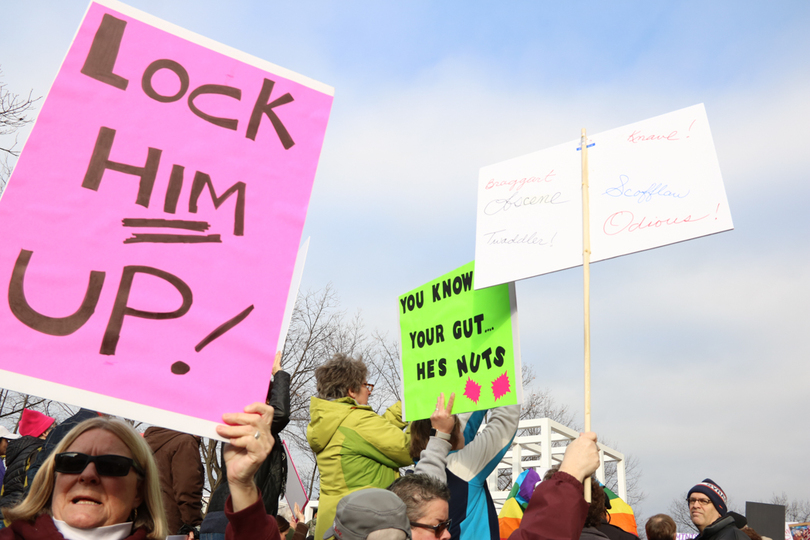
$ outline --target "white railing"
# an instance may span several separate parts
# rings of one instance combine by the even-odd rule
[[[526,468],[536,468],[541,475],[546,470],[561,463],[568,443],[580,436],[578,432],[548,418],[524,420],[519,422],[517,434],[510,448],[488,480],[491,495],[498,510],[507,498],[509,491],[498,491],[498,471],[511,470],[513,482]],[[605,480],[605,464],[615,462],[617,477],[617,495],[627,501],[624,454],[599,443],[600,457],[600,465],[596,472],[597,477],[603,484]]]

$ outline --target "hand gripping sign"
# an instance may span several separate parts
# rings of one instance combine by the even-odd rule
[[[433,411],[440,393],[456,393],[453,412],[460,413],[522,403],[522,389],[516,303],[514,284],[501,285],[481,290],[474,290],[475,263],[471,262],[400,297],[399,308],[401,330],[404,409],[408,421],[428,418]]]
[[[0,279],[8,299],[0,305],[1,371],[3,386],[206,436],[224,412],[241,410],[249,401],[265,399],[313,181],[332,102],[332,88],[191,33],[116,2],[91,3],[18,162],[0,205],[0,223],[5,235],[0,250]]]

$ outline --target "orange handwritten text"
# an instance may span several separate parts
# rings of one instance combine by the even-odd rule
[[[677,137],[678,131],[673,131],[667,135],[644,134],[639,130],[635,130],[629,135],[627,140],[632,143],[636,143],[644,141],[652,141],[663,140],[670,141],[681,140]]]
[[[672,225],[677,225],[699,221],[709,216],[707,215],[695,218],[690,215],[683,217],[651,218],[644,216],[637,220],[632,212],[628,211],[619,211],[609,216],[606,220],[603,226],[604,233],[608,235],[615,235],[625,232],[632,232]]]

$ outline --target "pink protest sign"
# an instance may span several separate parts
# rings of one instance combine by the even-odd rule
[[[265,399],[313,181],[332,102],[332,88],[193,34],[113,1],[91,4],[52,87],[0,203],[0,282],[8,299],[0,305],[1,386],[208,436],[224,412],[240,411],[249,402]]]

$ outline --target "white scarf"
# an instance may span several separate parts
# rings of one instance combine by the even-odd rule
[[[66,540],[122,540],[130,535],[132,528],[132,522],[128,522],[107,526],[85,529],[81,529],[75,528],[62,521],[53,518],[53,522],[58,530]]]

